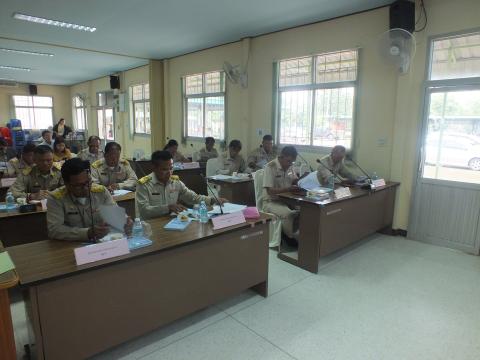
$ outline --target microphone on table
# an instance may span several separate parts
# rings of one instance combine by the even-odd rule
[[[323,166],[326,169],[335,177],[341,182],[343,182],[343,179],[338,176],[335,172],[323,163],[320,159],[316,159],[316,162]]]
[[[219,200],[216,196],[209,184],[208,181],[205,176],[201,172],[200,175],[205,182],[212,195],[219,205],[220,210],[222,215],[224,214],[223,210],[223,206]]]
[[[350,155],[346,157],[347,159],[348,160],[352,162],[370,181],[372,183],[373,181],[370,175],[361,167],[356,163]]]
[[[88,195],[90,208],[91,228],[92,229],[93,241],[96,244],[97,240],[95,236],[94,227],[93,207],[92,203],[91,186],[92,186],[91,179],[91,172],[90,161],[85,159],[84,164],[84,168],[87,173],[89,177],[90,183],[88,191]]]

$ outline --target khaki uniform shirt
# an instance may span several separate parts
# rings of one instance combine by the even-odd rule
[[[16,180],[9,190],[15,198],[28,197],[28,194],[39,192],[41,190],[47,190],[51,191],[63,185],[63,180],[62,178],[59,164],[54,163],[48,175],[41,175],[36,166],[28,169],[24,169],[18,176]]]
[[[263,187],[263,201],[278,201],[280,198],[276,195],[269,195],[266,188],[283,188],[292,186],[292,185],[297,178],[297,176],[292,166],[285,171],[281,166],[277,158],[266,165],[264,170]]]
[[[91,165],[92,179],[94,183],[100,184],[108,187],[109,185],[114,184],[118,184],[119,189],[123,189],[134,190],[138,179],[135,173],[131,167],[127,160],[123,159],[115,166],[113,170],[109,168],[104,159],[100,159],[102,160],[98,160]]]
[[[32,166],[29,165],[24,162],[23,159],[19,159],[15,157],[8,161],[8,174],[11,175],[15,176],[19,176],[24,170],[31,169]]]
[[[218,153],[216,149],[214,148],[213,147],[211,151],[207,151],[207,150],[205,147],[201,149],[199,153],[200,155],[200,160],[201,162],[205,162],[212,158],[216,158],[218,157]]]
[[[330,155],[328,155],[320,159],[321,161],[328,169],[323,166],[320,163],[317,170],[317,179],[321,185],[325,185],[328,183],[328,179],[332,172],[342,177],[350,180],[354,180],[355,176],[348,170],[343,161],[336,164],[334,164]],[[335,181],[338,182],[338,178],[335,178]],[[330,169],[331,171],[327,170]]]
[[[90,164],[92,164],[96,161],[104,158],[104,152],[100,150],[99,150],[98,154],[93,154],[89,152],[89,148],[87,148],[80,151],[77,156],[83,160],[86,161],[90,161]]]
[[[92,206],[90,206],[90,201],[87,197],[85,204],[81,204],[75,197],[68,193],[66,187],[61,187],[52,192],[47,199],[47,225],[49,238],[53,239],[75,241],[88,241],[88,231],[92,226],[92,216],[94,225],[99,225],[103,223],[99,210],[100,205],[115,205],[115,202],[107,189],[101,185],[93,184],[91,188],[91,196]]]
[[[172,175],[169,182],[165,185],[158,180],[153,172],[138,181],[136,193],[136,204],[137,214],[143,219],[149,219],[168,214],[170,213],[168,206],[180,202],[190,205],[205,201],[207,205],[212,205],[215,200],[211,197],[198,194],[186,187],[184,183],[179,180],[178,176]]]
[[[273,147],[271,152],[267,153],[263,147],[258,147],[258,148],[251,152],[247,159],[247,164],[249,167],[251,163],[255,163],[255,167],[251,170],[256,170],[264,168],[266,164],[273,160],[277,158],[278,154],[278,151],[276,147]]]
[[[246,164],[244,158],[239,154],[234,158],[230,157],[228,150],[227,152],[223,153],[220,159],[219,164],[220,162],[220,167],[218,171],[219,174],[228,175],[232,175],[233,172],[243,173],[246,169]]]

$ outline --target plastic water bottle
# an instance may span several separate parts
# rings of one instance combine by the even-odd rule
[[[195,219],[198,219],[199,217],[199,205],[197,204],[196,203],[193,207],[192,214]]]
[[[333,190],[335,189],[335,179],[334,175],[330,175],[328,178],[328,187]]]
[[[140,218],[135,218],[132,231],[132,237],[137,238],[142,238],[144,235],[143,225],[142,224]]]
[[[379,179],[379,178],[376,172],[374,171],[371,176],[372,180],[376,180]]]
[[[208,210],[205,201],[201,201],[199,208],[199,218],[201,223],[206,223],[209,221],[208,212]]]
[[[13,212],[15,209],[16,208],[15,203],[15,199],[12,193],[12,192],[9,191],[7,194],[5,199],[6,203],[6,208],[7,212]]]

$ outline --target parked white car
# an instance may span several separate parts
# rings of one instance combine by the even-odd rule
[[[476,171],[480,171],[480,137],[459,133],[444,132],[442,139],[441,149],[439,155],[439,146],[440,132],[434,132],[427,136],[425,149],[426,151],[425,163],[436,165],[438,160],[438,164],[442,166],[469,168]]]

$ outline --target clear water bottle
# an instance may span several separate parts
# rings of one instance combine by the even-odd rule
[[[6,203],[6,208],[7,212],[13,212],[15,209],[16,208],[15,203],[15,199],[12,193],[12,192],[8,191],[5,199]]]
[[[380,178],[379,177],[375,171],[374,171],[371,176],[372,180],[376,180]]]
[[[208,210],[205,201],[201,201],[199,208],[199,218],[201,223],[206,223],[209,221],[208,212]]]
[[[141,218],[135,218],[132,231],[132,237],[137,238],[141,238],[144,236],[144,232],[142,223],[140,219]]]
[[[334,175],[330,175],[328,178],[328,187],[333,190],[335,189],[335,179]]]
[[[193,207],[192,214],[195,219],[199,219],[199,204],[195,204]]]

